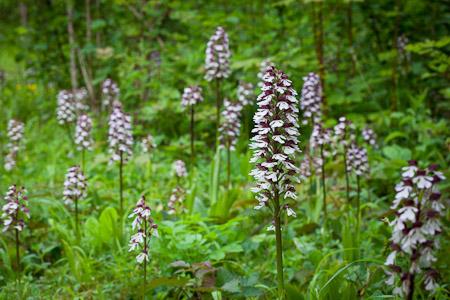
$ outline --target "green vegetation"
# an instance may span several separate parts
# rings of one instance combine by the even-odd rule
[[[0,189],[3,211],[2,222],[13,222],[0,236],[0,299],[386,299],[450,299],[449,219],[450,107],[450,39],[448,23],[450,8],[445,1],[408,0],[353,1],[129,0],[83,0],[15,1],[1,0],[0,7]],[[400,242],[391,244],[396,217],[406,225]],[[290,84],[283,85],[278,69],[286,74],[298,96],[289,103]],[[255,179],[259,173],[283,175],[283,184],[275,184],[275,179]],[[251,160],[263,140],[263,150],[271,153]],[[15,213],[15,200],[28,206],[30,219],[25,208]],[[152,216],[144,216],[139,208],[148,205]],[[271,128],[269,133],[251,130],[256,126]],[[254,193],[256,183],[270,183]],[[142,241],[137,243],[139,230],[147,233]],[[218,65],[204,60],[220,57]],[[435,260],[424,254],[431,248]],[[413,234],[418,227],[423,238]],[[261,117],[261,109],[272,112]],[[290,126],[300,128],[297,136]],[[290,141],[298,142],[299,152]],[[440,219],[440,226],[429,222]]]

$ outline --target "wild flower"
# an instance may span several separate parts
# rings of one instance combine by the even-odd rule
[[[329,150],[332,142],[332,129],[328,128],[324,128],[320,121],[314,124],[312,133],[310,139],[310,152],[313,157],[313,164],[317,170],[316,172],[321,174],[322,192],[323,208],[325,223],[327,218],[327,204],[325,164],[326,160],[331,154]]]
[[[177,160],[173,163],[172,168],[177,178],[187,177],[187,172],[185,163],[181,160]]]
[[[5,159],[4,167],[6,171],[11,171],[16,165],[17,156],[20,149],[20,145],[23,138],[24,132],[24,123],[17,120],[11,119],[8,123],[7,134],[9,141],[6,147],[8,152]]]
[[[183,204],[185,196],[185,191],[181,186],[177,186],[172,190],[168,203],[168,214],[174,214],[178,211],[179,212],[183,210]]]
[[[303,78],[304,82],[303,89],[302,87],[300,106],[303,113],[303,124],[308,124],[310,121],[312,125],[320,121],[321,117],[322,90],[321,83],[320,79],[318,75],[314,73],[310,73]]]
[[[419,168],[416,161],[409,161],[409,166],[403,168],[402,181],[395,186],[396,194],[391,208],[396,210],[395,217],[389,224],[392,229],[391,245],[392,252],[388,255],[385,264],[389,269],[385,272],[389,277],[385,283],[394,287],[394,294],[403,296],[407,299],[413,299],[415,281],[420,282],[418,276],[422,277],[425,289],[433,293],[438,286],[437,282],[438,272],[432,266],[437,260],[434,253],[439,247],[438,237],[442,231],[442,226],[440,218],[444,216],[445,208],[438,185],[445,178],[441,172],[437,171],[437,165],[432,165],[424,169]]]
[[[72,123],[76,121],[77,111],[77,106],[73,95],[71,91],[65,90],[61,90],[57,96],[57,119],[60,125],[68,124]]]
[[[410,58],[410,56],[406,49],[407,45],[409,44],[409,40],[407,36],[403,34],[398,37],[396,42],[397,50],[400,56],[401,61],[402,60],[407,60],[407,62]]]
[[[202,90],[201,86],[197,86],[193,85],[195,86],[190,86],[185,88],[183,92],[181,104],[183,108],[186,108],[190,106],[193,106],[203,101]]]
[[[85,198],[87,189],[87,182],[82,170],[79,166],[73,166],[68,169],[64,183],[64,193],[63,193],[66,206],[67,205],[71,205],[76,202]]]
[[[144,281],[145,283],[146,269],[146,263],[149,262],[149,254],[150,242],[152,237],[158,237],[158,225],[156,224],[151,216],[151,211],[150,207],[146,204],[144,195],[140,197],[133,211],[129,216],[129,218],[134,218],[132,225],[132,229],[137,232],[131,236],[129,243],[129,252],[139,250],[139,254],[135,257],[138,264],[144,263]]]
[[[358,147],[356,144],[352,144],[348,149],[347,154],[347,172],[352,173],[350,172],[354,172],[357,176],[362,176],[369,173],[369,164],[368,160],[367,151],[366,149],[362,147]]]
[[[241,103],[235,101],[235,102],[225,99],[224,104],[224,111],[222,112],[223,120],[221,125],[219,129],[220,136],[219,137],[221,147],[229,149],[234,151],[237,140],[239,136],[240,126],[240,117],[242,109]]]
[[[222,123],[219,129],[219,137],[220,147],[226,149],[227,157],[227,187],[229,187],[231,182],[231,151],[234,151],[239,136],[240,130],[240,117],[242,109],[242,104],[237,101],[233,102],[225,98],[224,105],[224,110],[222,113]]]
[[[87,182],[82,170],[79,166],[74,166],[69,168],[64,182],[64,193],[63,191],[64,199],[64,203],[69,206],[75,205],[75,231],[78,238],[79,236],[79,232],[78,209],[78,201],[84,199],[87,193]]]
[[[3,232],[13,229],[19,231],[19,232],[23,230],[25,226],[25,218],[30,218],[30,212],[28,208],[28,198],[26,195],[27,192],[24,187],[19,188],[15,185],[9,186],[9,188],[4,198],[6,202],[2,208],[3,213],[2,216],[4,228],[3,227]]]
[[[194,165],[195,155],[195,147],[194,143],[195,139],[195,105],[203,101],[202,92],[202,88],[198,86],[191,86],[185,88],[182,96],[182,100],[181,104],[184,109],[189,108],[190,118],[190,137],[191,159],[191,164]]]
[[[9,187],[4,199],[7,203],[3,205],[2,210],[3,212],[1,216],[4,225],[3,232],[10,230],[15,232],[16,259],[17,273],[17,278],[19,278],[20,272],[20,253],[19,249],[20,245],[20,232],[22,232],[25,227],[25,219],[30,219],[30,212],[28,208],[28,197],[26,196],[27,192],[24,187],[18,188],[15,184]]]
[[[145,153],[152,153],[155,148],[156,150],[156,146],[157,146],[153,137],[151,134],[148,134],[147,136],[142,139],[141,144],[142,151]]]
[[[258,87],[262,88],[264,86],[264,82],[263,78],[266,72],[266,71],[269,67],[273,67],[275,66],[274,63],[269,60],[271,59],[264,59],[260,64],[260,69],[257,75],[258,79],[259,79],[258,86]]]
[[[362,131],[362,136],[364,141],[369,145],[376,149],[377,147],[378,149],[377,140],[377,136],[375,132],[370,128],[366,126]]]
[[[132,134],[131,117],[123,112],[122,105],[116,101],[113,106],[113,109],[109,121],[109,129],[108,136],[109,148],[109,152],[111,156],[110,162],[119,161],[126,162],[132,154],[133,137]]]
[[[243,107],[247,106],[248,105],[252,105],[255,99],[254,91],[254,87],[252,83],[249,83],[241,81],[240,80],[239,85],[237,91],[237,96],[238,100]]]
[[[120,203],[120,212],[123,212],[123,167],[124,165],[132,154],[132,150],[133,140],[131,122],[131,117],[123,112],[122,106],[120,102],[116,101],[113,105],[113,109],[109,121],[108,141],[109,143],[109,153],[111,154],[110,163],[117,161],[119,162],[119,181]]]
[[[323,159],[319,162],[319,166],[322,166],[323,162],[324,162],[325,158],[329,157],[333,154],[332,152],[333,150],[331,146],[332,144],[332,130],[329,128],[324,128],[322,124],[319,122],[313,125],[313,130],[310,137],[310,144],[311,152],[319,152],[317,155]],[[323,150],[323,158],[320,153]]]
[[[350,144],[354,143],[356,139],[354,127],[352,122],[344,117],[340,117],[337,124],[334,127],[334,137],[333,141],[336,149],[341,149],[343,157],[344,162],[344,166],[346,186],[346,192],[347,202],[350,202],[350,192],[349,169],[348,165],[349,163],[347,159],[348,157],[348,148]]]
[[[91,119],[88,115],[84,114],[79,116],[77,122],[75,132],[75,144],[77,145],[77,149],[81,151],[82,150],[88,150],[88,151],[92,150],[93,141],[91,133],[92,127],[92,121]]]
[[[119,101],[120,94],[120,90],[118,86],[112,79],[108,78],[107,79],[103,81],[101,89],[102,93],[102,103],[103,107],[108,108],[113,106],[114,102]]]
[[[289,202],[296,199],[294,183],[299,181],[298,174],[299,170],[295,165],[295,155],[300,152],[298,145],[299,129],[298,120],[297,93],[292,87],[292,83],[288,78],[286,74],[274,67],[269,67],[263,77],[264,83],[261,94],[257,98],[258,109],[254,116],[255,128],[251,131],[256,134],[252,139],[250,147],[253,151],[253,156],[249,162],[255,163],[255,167],[250,174],[256,179],[256,185],[252,190],[256,195],[258,204],[254,209],[268,208],[272,211],[277,245],[277,267],[278,289],[281,296],[284,292],[282,253],[281,222],[281,211],[284,210],[290,216],[295,216],[289,208]]]
[[[229,44],[228,35],[222,27],[217,27],[215,34],[212,36],[207,44],[206,52],[205,65],[206,75],[205,73],[205,78],[207,81],[211,81],[215,79],[220,79],[227,78],[231,75],[230,65],[230,61],[231,53],[229,49]]]

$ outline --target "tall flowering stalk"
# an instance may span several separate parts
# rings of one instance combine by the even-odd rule
[[[88,115],[84,114],[79,116],[77,122],[75,132],[75,144],[77,145],[77,149],[82,152],[81,153],[82,168],[85,169],[85,151],[91,151],[93,143],[92,135],[91,130],[92,132],[92,120]]]
[[[177,211],[182,212],[184,209],[183,204],[185,197],[185,190],[179,185],[172,189],[172,190],[168,203],[168,214],[172,215],[177,213]]]
[[[118,86],[112,79],[108,78],[107,79],[103,81],[101,89],[102,93],[102,105],[105,109],[109,109],[113,108],[113,104],[117,101],[119,101],[120,94],[120,90]]]
[[[319,122],[314,124],[313,131],[310,138],[310,151],[316,154],[318,150],[319,157],[314,160],[316,166],[320,168],[321,179],[322,191],[322,196],[323,206],[324,218],[325,224],[327,219],[327,201],[326,184],[325,163],[326,157],[330,156],[330,152],[327,150],[332,141],[331,134],[331,129],[327,128],[323,128],[323,125]]]
[[[344,163],[344,168],[346,184],[346,193],[347,203],[350,203],[350,187],[348,167],[347,156],[348,149],[350,136],[349,127],[352,126],[352,122],[348,120],[344,117],[340,117],[337,124],[334,128],[334,136],[336,140],[337,144],[342,146],[343,151],[342,151]]]
[[[231,73],[230,66],[230,61],[231,53],[229,47],[228,35],[222,27],[217,27],[215,34],[210,39],[207,44],[206,50],[205,67],[206,74],[205,75],[205,79],[210,82],[214,80],[215,81],[216,97],[216,116],[217,128],[220,126],[220,112],[222,104],[221,81],[229,77]]]
[[[78,201],[84,199],[87,194],[87,182],[82,170],[79,166],[74,166],[69,168],[64,182],[64,191],[63,193],[64,197],[64,201],[66,205],[70,206],[74,204],[75,208],[75,230],[78,239],[79,237],[79,229],[78,206]]]
[[[190,109],[190,136],[191,158],[191,162],[193,166],[195,157],[195,148],[194,144],[195,138],[195,132],[194,127],[195,121],[195,105],[203,101],[202,92],[202,88],[198,86],[190,86],[185,88],[183,93],[182,98],[181,104],[184,109]]]
[[[17,278],[20,278],[20,251],[19,253],[20,241],[19,235],[25,227],[25,219],[30,219],[30,213],[28,207],[28,199],[26,195],[27,192],[24,187],[18,188],[15,184],[9,187],[4,199],[6,203],[2,208],[3,213],[1,217],[2,217],[4,227],[2,232],[11,231],[15,231],[16,256],[17,274]]]
[[[168,203],[168,214],[175,214],[178,208],[180,211],[184,209],[182,205],[183,201],[184,201],[186,192],[184,188],[183,189],[182,179],[188,176],[188,175],[185,163],[181,160],[175,160],[172,165],[172,169],[176,179],[176,186],[172,190]]]
[[[109,151],[111,155],[110,162],[111,163],[119,160],[119,178],[120,200],[120,209],[123,213],[123,166],[128,160],[132,153],[133,138],[132,134],[131,117],[123,112],[122,105],[117,101],[113,105],[113,110],[110,116],[108,137],[109,147]]]
[[[304,84],[301,93],[301,97],[300,106],[303,113],[303,124],[311,123],[312,126],[321,120],[322,112],[321,106],[323,94],[322,89],[320,77],[314,73],[310,73],[303,78]]]
[[[349,148],[347,154],[347,172],[352,174],[352,172],[356,175],[357,191],[356,205],[357,211],[357,217],[359,221],[360,215],[360,206],[361,182],[361,177],[369,173],[370,169],[369,170],[369,165],[367,151],[364,147],[358,147],[354,142]]]
[[[220,147],[221,147],[226,149],[227,157],[227,188],[231,187],[230,186],[231,180],[230,181],[231,173],[231,151],[235,150],[235,146],[237,142],[239,136],[240,130],[240,117],[242,109],[242,106],[240,102],[232,102],[225,98],[224,105],[224,110],[222,113],[223,121],[219,129],[220,137],[219,135]]]
[[[396,211],[394,220],[388,224],[392,227],[391,247],[392,251],[388,256],[385,264],[390,269],[386,272],[389,277],[386,283],[394,287],[394,294],[412,300],[417,282],[422,282],[418,277],[422,277],[425,289],[432,293],[438,286],[436,282],[439,273],[433,268],[433,263],[437,260],[433,252],[440,247],[438,237],[442,230],[440,218],[444,216],[445,207],[437,184],[446,178],[438,171],[436,165],[432,165],[425,169],[419,168],[416,161],[410,161],[408,166],[402,169],[402,181],[395,186],[396,195],[391,208]]]
[[[129,244],[129,252],[138,250],[139,254],[135,257],[138,264],[144,264],[143,268],[144,272],[143,277],[143,291],[145,296],[147,276],[147,262],[149,262],[149,256],[150,242],[152,237],[158,237],[158,225],[156,224],[151,216],[151,211],[150,207],[146,204],[144,196],[141,196],[137,203],[135,208],[128,218],[134,218],[132,223],[132,227],[133,231],[137,231],[133,236],[132,234]]]
[[[6,154],[5,160],[4,167],[6,171],[11,171],[16,165],[17,161],[17,157],[20,149],[20,145],[23,138],[24,132],[24,123],[17,120],[11,119],[8,123],[8,130],[7,134],[9,141],[6,147],[8,151],[7,156]]]
[[[57,119],[59,124],[63,125],[67,125],[75,122],[76,120],[77,105],[74,99],[73,93],[67,90],[61,90],[57,96]]]
[[[257,183],[253,190],[259,203],[254,209],[260,209],[266,207],[271,210],[273,218],[273,226],[269,226],[269,230],[274,228],[276,237],[276,247],[277,277],[279,296],[284,297],[283,261],[282,248],[281,221],[281,213],[284,209],[288,215],[296,216],[288,203],[296,199],[294,182],[297,182],[299,169],[295,166],[294,156],[300,152],[298,145],[299,130],[296,92],[292,87],[292,83],[288,78],[286,74],[274,67],[268,67],[263,78],[264,82],[261,93],[257,99],[258,109],[254,116],[255,128],[251,131],[256,134],[252,139],[250,147],[254,152],[250,162],[255,163],[255,167],[250,174],[254,177]]]

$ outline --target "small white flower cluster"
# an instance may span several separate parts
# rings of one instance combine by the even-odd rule
[[[362,131],[362,136],[364,141],[368,144],[374,148],[377,148],[377,136],[375,132],[370,128],[369,127],[365,127]]]
[[[258,87],[262,88],[264,86],[264,82],[263,78],[266,72],[269,67],[275,67],[274,63],[272,62],[268,59],[264,59],[260,64],[260,69],[257,75],[258,79],[259,79],[258,86]]]
[[[24,218],[30,218],[30,213],[28,207],[27,208],[28,199],[26,195],[27,192],[24,187],[18,188],[14,185],[9,187],[9,188],[4,198],[7,203],[2,207],[3,215],[2,213],[3,225],[4,225],[3,232],[5,232],[11,228],[16,229],[19,231],[23,230],[25,226]]]
[[[135,208],[128,218],[134,218],[134,221],[132,223],[132,230],[138,230],[136,234],[132,235],[129,244],[129,252],[134,251],[139,248],[140,252],[136,257],[137,263],[142,264],[144,261],[149,262],[149,247],[150,241],[152,236],[158,237],[158,226],[151,217],[151,211],[150,207],[146,204],[144,196],[141,196],[137,203]]]
[[[303,124],[308,124],[310,120],[313,125],[320,121],[322,112],[321,110],[322,98],[322,90],[321,83],[320,79],[318,75],[314,73],[310,73],[303,78],[304,82],[303,89],[302,87],[300,106],[303,113]]]
[[[388,256],[385,264],[390,269],[386,272],[389,277],[386,283],[393,286],[397,286],[394,290],[394,294],[402,296],[410,294],[414,285],[413,280],[417,279],[416,275],[424,273],[424,281],[425,289],[429,291],[435,290],[437,286],[436,280],[438,274],[436,270],[432,268],[432,264],[437,260],[433,253],[440,246],[437,237],[442,231],[441,223],[439,218],[444,216],[445,209],[437,184],[446,178],[437,169],[437,165],[432,165],[426,169],[420,169],[415,161],[409,161],[409,166],[403,168],[402,181],[395,186],[396,195],[391,208],[396,210],[396,218],[389,223],[392,228],[391,247],[392,251]]]
[[[353,171],[357,176],[362,176],[369,173],[370,169],[369,170],[369,165],[367,151],[364,147],[359,147],[355,144],[352,144],[349,148],[347,152],[347,172],[350,173]]]
[[[141,144],[142,151],[145,153],[151,153],[155,148],[156,150],[156,144],[152,135],[150,134],[147,135],[147,136],[142,139]]]
[[[408,59],[409,57],[407,53],[406,48],[409,42],[409,39],[403,34],[397,38],[397,49],[403,60],[403,58],[404,58]]]
[[[214,35],[212,36],[207,44],[206,52],[205,67],[206,72],[205,77],[206,80],[209,81],[216,79],[228,78],[231,74],[230,65],[230,61],[231,53],[229,49],[229,44],[228,35],[222,27],[218,27]]]
[[[75,144],[77,145],[77,149],[80,150],[92,150],[93,141],[91,133],[92,127],[92,121],[91,119],[88,115],[84,114],[80,116],[79,115],[77,122],[75,132]]]
[[[178,186],[173,189],[170,197],[168,203],[168,214],[170,214],[170,215],[174,214],[178,211],[182,211],[183,210],[183,206],[182,205],[184,201],[185,195],[185,190],[180,186]]]
[[[252,105],[255,99],[254,91],[254,87],[252,83],[248,83],[241,81],[240,80],[239,85],[237,91],[237,97],[242,106]]]
[[[70,205],[77,201],[85,198],[87,193],[87,182],[82,170],[79,166],[73,166],[68,169],[64,183],[64,190],[63,194],[64,198],[64,202],[66,205]]]
[[[183,92],[181,104],[183,108],[185,108],[189,106],[193,106],[203,101],[202,92],[202,88],[199,86],[190,86],[185,88]]]
[[[58,93],[57,98],[57,119],[60,125],[69,124],[75,122],[77,118],[77,115],[84,111],[88,110],[88,105],[86,104],[87,96],[87,91],[84,87],[73,91],[66,90],[62,90]]]
[[[187,171],[185,163],[181,160],[177,160],[173,163],[172,168],[175,174],[178,178],[187,177]]]
[[[119,101],[120,94],[120,90],[118,86],[112,79],[108,78],[107,79],[103,81],[101,90],[102,92],[102,105],[106,108],[110,107],[117,101]]]
[[[250,147],[253,151],[253,156],[249,162],[255,163],[255,167],[250,173],[256,180],[256,186],[252,188],[259,203],[254,209],[259,209],[275,205],[275,196],[280,202],[280,208],[284,208],[288,214],[294,216],[283,203],[289,199],[296,199],[294,182],[298,182],[299,169],[295,165],[295,155],[300,152],[298,145],[299,130],[296,92],[292,87],[292,83],[285,73],[273,67],[269,67],[263,77],[264,83],[261,94],[257,98],[258,109],[254,116],[255,128],[251,131],[256,134],[252,139]]]
[[[219,129],[220,137],[219,135],[220,146],[223,148],[228,148],[233,151],[237,142],[240,130],[240,117],[242,109],[242,106],[240,102],[233,102],[225,98],[224,103],[224,110],[222,113],[222,123]]]
[[[120,102],[116,101],[113,106],[112,112],[110,116],[109,125],[108,139],[109,145],[109,151],[111,155],[110,162],[120,161],[121,157],[125,163],[132,154],[132,150],[133,140],[131,122],[131,117],[123,112],[122,106]]]
[[[319,122],[314,124],[313,130],[310,137],[310,144],[311,152],[314,153],[313,158],[313,162],[316,167],[319,168],[318,172],[321,172],[320,168],[324,162],[323,161],[321,156],[320,151],[323,151],[324,158],[331,156],[333,154],[332,151],[334,151],[332,137],[332,129],[328,128],[324,128],[322,124]]]
[[[63,125],[75,122],[77,109],[72,92],[71,92],[67,90],[62,90],[58,93],[57,98],[57,117],[59,124]]]
[[[334,134],[335,142],[342,145],[346,147],[347,146],[355,141],[356,137],[354,131],[355,129],[353,123],[349,120],[348,120],[344,117],[340,117],[337,124],[334,127]]]
[[[8,131],[7,133],[9,141],[6,147],[8,151],[7,156],[6,154],[5,160],[4,167],[6,171],[11,171],[16,165],[16,161],[17,155],[20,149],[20,143],[23,137],[24,133],[24,123],[13,119],[8,122]]]

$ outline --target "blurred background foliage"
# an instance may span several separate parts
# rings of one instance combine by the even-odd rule
[[[134,259],[126,250],[129,221],[124,217],[119,234],[113,229],[121,219],[117,212],[117,169],[107,165],[106,139],[107,119],[100,111],[100,84],[108,77],[119,83],[124,109],[132,114],[136,141],[149,133],[155,136],[159,148],[151,156],[141,152],[136,144],[134,158],[125,168],[126,202],[129,210],[143,192],[147,196],[161,230],[161,238],[153,242],[148,299],[226,299],[231,298],[274,299],[274,255],[273,237],[264,230],[269,218],[253,211],[254,200],[249,190],[248,135],[243,134],[232,159],[233,188],[227,196],[224,191],[223,154],[214,150],[214,91],[202,77],[206,43],[218,25],[225,27],[230,39],[232,76],[224,82],[224,96],[235,99],[238,80],[256,83],[260,62],[267,57],[288,74],[297,91],[301,90],[304,75],[321,70],[317,47],[323,46],[323,67],[327,125],[333,125],[340,116],[347,116],[361,129],[367,124],[377,132],[379,148],[370,150],[371,177],[364,185],[363,200],[365,219],[359,248],[355,251],[350,219],[344,217],[341,204],[345,201],[342,179],[336,176],[331,187],[331,228],[324,230],[319,223],[320,204],[306,186],[300,188],[297,217],[284,232],[288,299],[349,299],[387,297],[391,291],[385,287],[382,266],[387,250],[388,229],[382,218],[387,216],[399,170],[410,159],[439,164],[449,179],[450,53],[449,23],[450,7],[447,1],[397,0],[369,1],[251,1],[229,0],[200,1],[100,0],[73,1],[69,0],[23,1],[1,0],[0,5],[0,151],[4,154],[7,121],[14,117],[25,122],[26,149],[22,151],[17,170],[11,173],[0,172],[0,189],[3,193],[11,183],[23,184],[29,189],[32,219],[24,248],[25,277],[20,292],[15,289],[12,245],[8,236],[0,236],[0,296],[7,300],[16,296],[33,299],[57,298],[116,299],[138,298],[140,281]],[[95,151],[88,155],[89,198],[82,204],[83,235],[79,245],[75,240],[70,213],[61,202],[65,170],[79,160],[64,128],[58,125],[55,116],[57,91],[70,88],[70,49],[76,49],[76,73],[79,86],[93,85],[94,92],[89,102],[94,119]],[[175,184],[171,172],[171,162],[177,159],[189,160],[189,117],[180,107],[181,90],[190,83],[203,86],[205,102],[197,109],[198,160],[185,183],[190,188],[186,201],[189,211],[183,216],[168,216],[163,209]],[[440,253],[441,279],[448,284],[449,258]],[[68,10],[73,13],[74,44],[68,42]],[[328,162],[327,171],[334,176],[343,170],[337,162]],[[405,49],[399,49],[397,42],[402,35],[409,40]],[[302,127],[302,146],[306,144],[310,129]],[[443,250],[448,249],[448,233],[443,232]],[[247,117],[249,122],[255,108],[250,108]],[[448,297],[444,289],[437,297]],[[321,44],[317,38],[321,30],[323,37]]]

